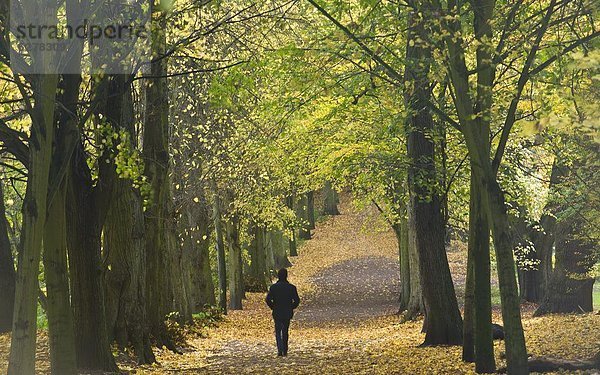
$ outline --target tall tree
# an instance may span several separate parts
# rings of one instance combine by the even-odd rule
[[[153,6],[152,43],[152,61],[145,88],[145,113],[143,143],[144,172],[150,186],[151,196],[145,212],[146,222],[147,286],[148,315],[152,335],[159,341],[171,345],[170,340],[166,335],[164,323],[167,314],[173,311],[176,285],[174,279],[182,277],[178,269],[180,260],[176,253],[171,191],[169,141],[169,107],[167,74],[166,37],[167,14],[157,3]]]
[[[427,104],[431,99],[430,83],[428,76],[431,53],[428,47],[421,45],[419,40],[424,40],[425,25],[412,12],[409,16],[409,35],[407,39],[405,80],[407,88],[405,92],[405,106],[408,112],[407,127],[407,152],[410,162],[408,173],[409,198],[414,217],[409,229],[414,232],[416,248],[419,255],[419,266],[426,318],[426,335],[424,345],[451,344],[462,344],[462,322],[445,250],[445,231],[439,195],[433,187],[437,184],[437,173],[435,163],[435,148],[432,136],[434,125],[432,114],[427,108]],[[431,273],[437,277],[429,277]]]
[[[47,294],[47,308],[51,370],[52,374],[77,374],[77,370],[74,327],[70,299],[67,265],[67,250],[65,201],[66,187],[64,183],[55,196],[49,208],[43,243],[44,247],[43,260]]]
[[[229,275],[229,289],[230,293],[229,310],[242,310],[243,286],[242,263],[242,251],[239,236],[239,220],[236,214],[233,214],[232,217],[228,218],[226,226],[227,241],[229,248],[229,261],[228,265]]]
[[[325,181],[323,189],[324,205],[323,211],[325,215],[339,215],[340,213],[337,206],[338,202],[338,195],[329,181]]]
[[[54,107],[58,78],[56,74],[46,74],[33,77],[33,86],[35,102],[32,115],[32,122],[27,189],[23,207],[23,223],[21,237],[21,249],[19,253],[18,260],[11,348],[8,374],[35,374],[35,351],[37,312],[38,276],[41,253],[42,240],[47,212],[47,200],[49,173],[52,156],[52,144],[54,137]],[[44,11],[51,23],[53,10]]]
[[[217,191],[216,190],[216,183],[212,182],[211,181],[213,193],[213,209],[212,213],[213,217],[215,233],[215,243],[217,254],[219,289],[219,305],[223,313],[227,314],[227,279],[226,260],[224,238],[221,213],[221,201]]]
[[[12,253],[12,248],[8,234],[8,222],[6,216],[5,199],[3,182],[0,179],[0,300],[4,301],[0,306],[0,333],[9,332],[12,328],[13,311],[14,305],[15,281],[15,276],[14,261]]]

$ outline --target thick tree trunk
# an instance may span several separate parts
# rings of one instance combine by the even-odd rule
[[[175,227],[172,206],[170,171],[171,165],[169,153],[169,112],[167,74],[167,59],[164,55],[166,48],[166,14],[160,13],[153,22],[152,47],[154,61],[150,66],[150,78],[146,87],[146,114],[143,138],[143,155],[145,168],[144,173],[151,188],[151,197],[145,213],[146,223],[147,289],[148,317],[152,334],[160,343],[166,343],[172,346],[166,334],[164,323],[166,315],[174,310],[187,310],[183,288],[181,263],[181,252],[176,249]],[[187,311],[177,311],[186,319]]]
[[[538,303],[541,303],[547,292],[552,271],[552,258],[557,220],[555,215],[559,214],[560,207],[556,207],[556,203],[551,200],[545,205],[544,213],[540,219],[539,224],[529,229],[529,238],[533,247],[531,256],[537,263],[534,267],[524,270],[520,273],[521,298],[526,301]],[[550,178],[549,197],[560,192],[556,192],[562,188],[558,185],[568,172],[567,168],[561,165],[560,161],[557,157],[553,164]]]
[[[104,249],[105,259],[108,269],[105,275],[107,328],[122,349],[132,344],[139,364],[155,363],[155,358],[151,348],[147,320],[145,293],[146,283],[146,265],[144,221],[142,202],[138,192],[134,191],[130,180],[120,179],[115,181],[114,196],[110,205],[104,227]]]
[[[55,98],[57,86],[57,76],[49,74],[34,76],[33,88],[35,99],[35,107],[31,117],[32,123],[29,147],[29,165],[26,196],[23,205],[23,221],[16,279],[14,312],[8,373],[12,375],[33,375],[35,371],[35,363],[37,308],[38,279],[42,242],[46,220],[49,173],[52,156],[52,145],[54,138],[54,120]],[[48,16],[52,17],[52,9],[48,9]]]
[[[91,172],[87,164],[85,152],[81,143],[77,147],[73,155],[67,189],[67,244],[72,297],[71,297],[74,319],[77,362],[79,368],[109,371],[118,371],[110,349],[110,344],[105,321],[104,289],[102,284],[101,251],[101,223],[104,217],[99,213],[96,195],[92,186]],[[101,201],[108,202],[105,197]]]
[[[206,206],[206,200],[201,199],[199,203],[194,203],[183,207],[181,222],[183,225],[180,236],[183,243],[184,260],[186,258],[187,270],[190,274],[189,277],[190,285],[186,288],[190,290],[190,299],[192,311],[194,313],[201,311],[205,305],[215,305],[215,295],[209,256],[210,234],[212,228],[210,224],[210,215]]]
[[[274,270],[276,271],[282,268],[286,268],[292,265],[288,258],[286,252],[285,238],[281,230],[274,230],[270,232],[271,242],[273,248],[274,266]]]
[[[328,181],[326,181],[323,188],[324,206],[324,215],[339,215],[340,213],[337,206],[338,202],[337,192],[333,189],[332,184]]]
[[[4,201],[4,196],[3,183],[0,179],[0,301],[3,301],[0,305],[0,333],[10,332],[12,327],[15,290],[15,280],[16,276],[14,266],[14,262],[11,245],[8,234],[8,223],[6,216]]]
[[[242,304],[243,295],[242,252],[239,237],[239,221],[235,215],[227,221],[226,229],[228,246],[229,246],[229,289],[230,293],[229,310],[242,310]]]
[[[579,236],[580,228],[583,224],[577,215],[573,214],[557,224],[555,259],[555,268],[550,279],[547,292],[541,304],[535,313],[535,317],[551,313],[573,313],[590,312],[593,308],[593,302],[592,298],[594,279],[588,275],[595,264],[594,253],[594,244]]]
[[[268,288],[269,280],[267,264],[266,249],[267,245],[265,235],[265,229],[255,224],[251,226],[251,231],[252,239],[249,247],[250,263],[247,280],[246,290],[252,292],[266,292]]]
[[[227,312],[227,280],[226,261],[224,239],[221,217],[221,205],[220,198],[216,189],[216,185],[214,182],[212,186],[213,192],[213,216],[215,232],[215,237],[218,268],[219,290],[219,305],[225,315]]]
[[[431,96],[428,76],[429,68],[426,62],[430,55],[429,51],[415,43],[407,43],[406,57],[408,66],[405,72],[405,79],[408,87],[405,93],[405,105],[411,114],[407,123],[407,153],[410,160],[409,175],[409,197],[414,218],[413,222],[417,251],[419,255],[419,268],[427,323],[426,330],[425,345],[462,344],[462,323],[445,249],[445,231],[439,194],[435,190],[438,181],[435,164],[435,150],[434,143],[430,136],[434,128],[433,117],[427,108]],[[424,32],[422,22],[415,22],[412,13],[409,17],[410,30],[408,39],[413,41]],[[430,277],[433,273],[437,277]]]
[[[61,375],[77,374],[74,326],[70,301],[69,282],[67,267],[67,246],[66,231],[65,198],[66,188],[63,187],[57,192],[49,209],[43,242],[44,247],[43,260],[47,294],[47,309],[51,370],[52,374]]]
[[[524,300],[537,303],[541,302],[547,291],[553,267],[552,260],[554,241],[554,233],[556,229],[556,218],[554,215],[545,213],[541,218],[538,225],[541,229],[533,230],[531,237],[531,241],[535,250],[536,257],[539,261],[536,270],[524,271],[522,276],[523,280],[523,287],[521,292],[521,296]]]
[[[275,256],[273,244],[273,238],[271,229],[266,229],[264,234],[265,238],[266,264],[266,271],[267,285],[270,285],[272,278],[275,273]]]

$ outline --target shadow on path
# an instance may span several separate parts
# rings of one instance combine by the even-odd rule
[[[307,303],[296,314],[295,319],[305,325],[310,326],[339,321],[360,320],[396,313],[398,306],[397,300],[400,290],[398,264],[385,257],[368,257],[360,258],[347,260],[321,271],[310,280],[316,285],[316,291]]]

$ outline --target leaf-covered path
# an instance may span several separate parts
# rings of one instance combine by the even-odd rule
[[[371,373],[376,365],[376,353],[370,353],[369,346],[388,336],[384,330],[397,319],[398,274],[396,244],[392,234],[362,227],[369,222],[368,212],[357,213],[350,210],[349,204],[341,204],[342,215],[329,218],[320,223],[311,240],[300,246],[300,255],[291,261],[295,264],[290,270],[290,281],[298,286],[302,302],[294,317],[290,332],[290,352],[287,358],[277,358],[270,312],[264,304],[262,294],[249,294],[243,311],[231,311],[225,322],[209,333],[210,339],[195,343],[206,349],[205,367],[195,369],[199,372],[218,373],[255,373],[259,374],[280,373],[346,373]]]
[[[303,300],[290,328],[290,352],[287,358],[277,357],[270,312],[263,302],[264,295],[249,293],[243,311],[232,311],[220,325],[209,330],[207,338],[194,339],[191,343],[195,349],[181,356],[165,351],[158,357],[162,366],[143,369],[141,373],[238,374],[473,374],[473,366],[460,361],[460,347],[418,348],[422,341],[421,322],[398,323],[399,319],[396,314],[398,290],[397,245],[392,232],[379,230],[383,225],[375,220],[376,212],[369,210],[354,212],[346,197],[340,206],[342,215],[328,218],[318,226],[312,239],[300,246],[300,255],[291,261],[295,264],[290,270],[290,281],[296,284]],[[567,358],[577,356],[584,358],[595,350],[593,337],[600,338],[600,316],[588,314],[583,316],[551,317],[524,320],[531,352]],[[465,265],[460,261],[465,255],[456,251],[449,253],[450,264],[457,283],[461,283]],[[497,357],[503,350],[503,342],[496,342]],[[552,340],[547,339],[549,326],[554,326]]]
[[[340,207],[343,215],[328,218],[318,225],[313,238],[300,246],[300,255],[291,261],[295,264],[290,270],[290,281],[296,284],[303,300],[290,328],[290,352],[287,358],[277,357],[270,312],[264,303],[264,294],[248,293],[243,311],[232,311],[218,327],[209,328],[204,339],[193,334],[188,337],[189,346],[182,355],[165,350],[155,349],[159,363],[151,366],[136,366],[124,356],[119,356],[119,365],[122,370],[137,374],[412,374],[474,374],[472,365],[461,362],[460,347],[418,348],[423,339],[420,321],[398,324],[399,318],[395,315],[398,295],[397,246],[393,232],[377,230],[385,227],[374,219],[376,212],[369,210],[354,212],[345,197]],[[597,351],[600,344],[600,315],[594,314],[555,316],[532,318],[530,311],[525,311],[523,320],[530,354],[569,359],[586,359]],[[458,248],[448,252],[451,269],[459,291],[464,280],[464,252]],[[47,334],[42,330],[38,334],[38,373],[49,373]],[[4,373],[7,365],[10,335],[0,335],[0,373]],[[496,359],[502,357],[503,342],[495,342]],[[502,322],[495,311],[493,320]]]

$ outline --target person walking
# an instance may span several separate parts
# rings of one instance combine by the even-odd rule
[[[296,287],[287,281],[288,274],[287,269],[283,268],[278,271],[278,281],[271,286],[266,297],[266,302],[272,311],[275,327],[275,333],[278,352],[278,356],[287,356],[288,350],[288,333],[290,322],[293,316],[294,310],[298,307],[300,300]]]

